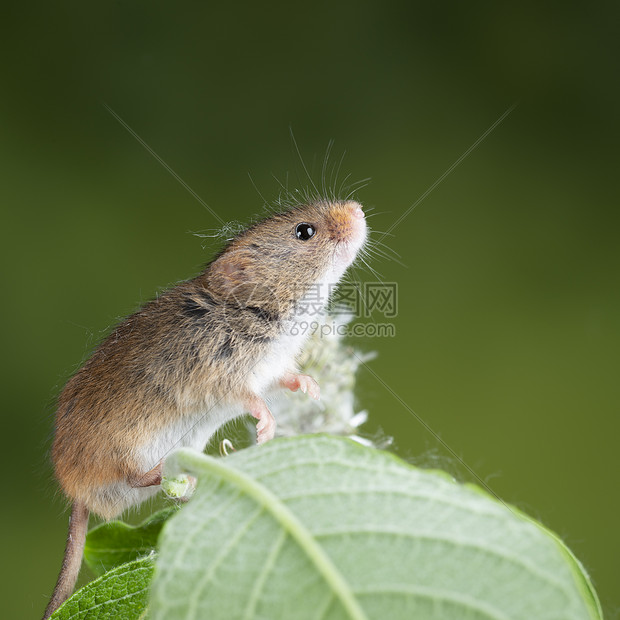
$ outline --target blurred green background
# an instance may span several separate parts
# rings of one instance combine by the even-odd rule
[[[617,3],[450,3],[382,2],[239,4],[136,2],[5,5],[2,25],[1,170],[3,298],[3,578],[3,618],[38,618],[58,575],[68,516],[52,479],[48,458],[55,395],[107,327],[167,285],[195,274],[213,251],[188,231],[211,229],[219,224],[103,107],[105,101],[225,220],[247,220],[263,203],[247,174],[268,199],[278,194],[272,174],[296,187],[300,166],[288,133],[291,124],[305,159],[318,178],[328,141],[334,139],[334,158],[346,151],[342,173],[373,180],[357,197],[378,213],[369,223],[385,232],[516,100],[520,105],[401,222],[386,241],[405,265],[387,259],[373,264],[386,281],[398,282],[400,295],[395,339],[357,339],[355,346],[380,353],[371,368],[501,497],[527,511],[561,535],[591,573],[609,618],[619,610],[618,475],[620,302],[619,199],[620,95]],[[360,376],[359,403],[370,411],[369,433],[380,427],[396,439],[396,451],[417,463],[443,466],[465,481],[474,479],[367,371]]]

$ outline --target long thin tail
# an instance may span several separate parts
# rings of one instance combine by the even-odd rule
[[[69,523],[69,527],[65,551],[61,569],[53,594],[42,619],[47,620],[54,612],[72,593],[75,586],[81,565],[89,517],[89,512],[85,505],[76,501],[73,505]]]

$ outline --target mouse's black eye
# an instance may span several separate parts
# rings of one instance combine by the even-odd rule
[[[316,229],[313,225],[306,223],[300,223],[296,226],[295,233],[297,238],[301,240],[305,241],[311,238],[316,233]]]

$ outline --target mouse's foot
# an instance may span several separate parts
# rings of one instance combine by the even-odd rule
[[[296,392],[300,388],[302,392],[307,393],[316,400],[320,400],[320,388],[317,382],[311,377],[309,375],[292,373],[293,372],[287,372],[280,380],[280,386]]]
[[[135,488],[140,488],[160,485],[162,481],[162,461],[150,470],[145,473],[132,476],[129,480],[130,485]]]
[[[257,437],[257,444],[261,444],[273,439],[275,434],[276,422],[266,404],[262,399],[256,398],[249,402],[247,406],[250,414],[258,420],[258,423],[256,427]]]

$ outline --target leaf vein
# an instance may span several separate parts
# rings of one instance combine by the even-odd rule
[[[425,534],[408,532],[403,530],[392,530],[385,528],[362,528],[350,529],[346,528],[320,531],[313,531],[313,535],[318,539],[330,538],[336,536],[349,536],[373,534],[385,534],[415,540],[435,541],[451,543],[458,546],[474,549],[488,555],[492,555],[527,569],[563,592],[566,593],[563,583],[550,574],[540,570],[533,564],[522,559],[504,550],[494,549],[483,546],[474,541],[469,541],[453,536],[434,534]]]
[[[215,459],[187,449],[177,451],[177,457],[180,464],[197,473],[204,473],[218,476],[229,484],[238,488],[266,510],[277,523],[286,530],[304,552],[328,585],[334,592],[348,615],[357,620],[367,620],[366,615],[354,596],[348,583],[330,558],[299,519],[273,492],[245,473],[222,463],[220,459]]]
[[[233,536],[231,536],[225,545],[223,545],[206,572],[197,584],[195,589],[189,597],[187,614],[189,618],[194,618],[199,604],[201,594],[208,584],[218,568],[224,561],[230,552],[249,529],[254,521],[259,517],[264,510],[264,507],[259,505],[257,509],[238,527]]]
[[[286,530],[282,529],[271,550],[267,557],[253,588],[242,618],[249,620],[254,617],[255,610],[267,580],[267,578],[274,566],[277,558],[287,537]]]

